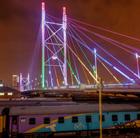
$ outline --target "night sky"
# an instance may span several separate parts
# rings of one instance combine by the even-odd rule
[[[41,0],[0,0],[0,80],[4,80],[4,82],[9,83],[12,79],[11,74],[17,74],[21,72],[27,72],[30,64],[38,33],[40,24],[41,12]],[[88,23],[104,27],[108,29],[135,37],[140,38],[140,0],[46,0],[47,13],[61,18],[61,12],[62,10],[61,8],[64,4],[68,10],[68,15],[69,17],[84,21]]]

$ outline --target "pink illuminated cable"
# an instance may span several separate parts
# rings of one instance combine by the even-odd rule
[[[96,33],[92,31],[82,27],[78,25],[77,26],[72,24],[71,24],[73,27],[82,29],[84,31],[88,32],[97,36],[101,38],[105,38],[111,41],[121,45],[128,48],[133,50],[136,51],[140,51],[140,49],[134,48],[134,46],[127,45],[121,42],[119,42],[116,40],[109,38],[98,33]]]
[[[121,82],[112,74],[114,73],[110,73],[112,72],[102,63],[102,64],[104,67],[115,80],[119,83]],[[85,42],[84,41],[84,43],[85,43]],[[81,48],[81,47],[80,46],[80,48]],[[100,60],[100,62],[101,62],[101,61]]]
[[[72,58],[74,63],[74,67],[78,78],[78,80],[80,80],[80,76],[78,71],[77,68],[75,59],[73,54],[72,53]],[[75,49],[75,44],[71,36],[70,38],[71,46],[73,46]],[[68,32],[70,31],[68,28]],[[66,33],[68,34],[70,33]]]
[[[123,34],[109,30],[102,27],[101,27],[94,25],[89,24],[82,21],[76,20],[77,19],[68,18],[69,21],[77,25],[80,25],[75,23],[80,23],[84,25],[98,29],[104,31],[109,32],[113,34],[114,34],[125,37],[130,39],[135,40],[139,42],[140,42],[140,39],[138,38],[137,38]],[[51,17],[55,19],[57,19],[59,18],[49,15]],[[75,22],[74,23],[74,21],[75,21]]]
[[[68,62],[68,65],[70,69],[71,72],[73,72],[72,74],[73,74],[77,82],[77,77],[76,77],[74,72],[73,71],[73,69],[72,69],[70,64]],[[60,41],[61,36],[60,37],[59,33],[57,37],[56,35],[57,39],[59,35],[60,38],[59,39]],[[50,31],[53,32],[53,30]],[[62,52],[61,54],[63,55]],[[56,38],[55,37],[55,39],[56,39]]]
[[[87,80],[88,84],[90,84],[90,80],[88,79],[87,73],[85,71],[82,65],[82,69],[84,73]],[[83,50],[81,50],[81,47],[79,46],[79,43],[76,42],[82,52],[82,54],[84,54],[85,57],[86,57],[86,59],[88,61],[88,63],[90,63],[87,59],[88,59],[83,51]],[[75,45],[73,45],[74,46],[74,51],[75,51],[75,53],[78,55],[79,52],[77,52],[77,49],[75,48]],[[69,29],[70,33],[72,33]],[[70,37],[71,38],[71,37]],[[72,40],[72,39],[71,39]]]
[[[56,74],[56,68],[54,66],[55,74],[58,87],[60,84],[60,83],[57,73],[58,75],[58,70]],[[60,43],[57,38],[59,37],[55,35],[57,34],[54,34],[54,37],[50,38],[51,42],[53,42],[52,38],[55,38],[53,39],[57,42],[55,43]],[[48,30],[51,30],[51,33],[55,32],[56,29],[55,29],[53,25],[50,24],[50,29]],[[58,60],[57,61],[60,66],[60,67],[61,73],[62,71],[62,69],[60,64]],[[53,49],[55,50],[55,54],[57,50],[56,49],[53,44]],[[56,46],[60,48],[60,46],[58,45]],[[57,54],[56,53],[56,55],[57,55]],[[64,73],[62,73],[62,74],[63,74]]]
[[[60,81],[58,75],[58,70],[57,72],[55,67],[53,67],[55,75],[57,85],[60,86]],[[55,54],[57,50],[56,49],[54,45],[52,46],[55,52]],[[57,42],[55,43],[59,43],[57,39],[55,37],[54,40]],[[50,38],[50,41],[53,42],[52,38]],[[60,66],[60,63],[59,63],[58,59],[57,61]],[[50,32],[48,31],[49,36],[50,34]],[[60,68],[60,69],[62,73],[61,67],[61,65]],[[50,27],[52,28],[51,24]],[[54,32],[53,28],[52,31]],[[58,54],[56,54],[56,55],[57,55]]]
[[[140,42],[140,39],[138,38],[136,38],[132,36],[130,36],[116,32],[106,29],[102,27],[97,26],[86,23],[82,21],[81,21],[74,19],[70,18],[69,17],[70,21],[74,21],[78,23],[80,23],[84,25],[86,25],[90,27],[91,27],[104,31],[117,35],[125,37],[130,39],[133,40]]]
[[[72,66],[71,61],[70,54],[68,50],[67,53],[67,63],[68,61],[70,65],[71,64]],[[73,82],[73,78],[71,70],[70,72],[70,76],[71,84],[75,84]],[[69,40],[67,40],[67,43],[69,43]]]
[[[107,54],[117,61],[118,63],[124,67],[126,68],[124,69],[126,69],[131,72],[131,73],[137,77],[138,77],[136,73],[135,73],[125,65],[112,55],[104,49],[96,42],[92,40],[92,39],[87,36],[85,37],[89,39],[87,40],[89,40],[94,44],[101,49]],[[82,46],[86,47],[90,50],[87,46],[83,45],[77,38],[74,37],[75,40],[81,43],[79,44],[82,44]],[[76,28],[75,27],[75,29],[76,29]]]
[[[70,71],[71,84],[74,85],[74,82],[72,72]],[[68,61],[72,66],[71,61],[70,54],[68,50]]]
[[[60,61],[57,60],[58,63],[60,67],[61,72],[63,75],[63,72]],[[52,32],[55,32],[55,28],[51,25],[50,26],[52,29],[51,28]],[[54,40],[57,42],[55,43],[60,43],[56,37],[54,37]],[[55,51],[56,54],[57,50],[53,47]],[[59,47],[60,49],[60,46],[56,46]],[[58,54],[57,52],[56,56]],[[52,41],[53,43],[53,40]]]
[[[75,56],[81,64],[87,71],[94,80],[98,83],[100,81],[96,80],[96,79],[94,75],[92,73],[86,66],[83,62],[72,49],[68,46],[68,47],[70,50]]]
[[[85,41],[79,36],[77,32],[72,29],[74,28],[70,28],[69,31],[70,32],[69,35],[71,36],[75,35],[76,37],[80,39],[81,42],[87,45]],[[82,53],[87,61],[87,62],[92,69],[92,65],[85,53],[85,51],[83,51],[81,45],[76,41],[75,41],[79,48],[82,52]],[[70,36],[70,38],[71,38],[71,37]]]
[[[72,73],[72,74],[76,80],[78,83],[79,81],[77,78],[77,77],[74,72],[73,69],[72,69],[70,64],[68,62],[68,66],[69,68]],[[60,38],[62,36],[58,34]],[[63,55],[62,52],[61,54]]]
[[[102,65],[109,73],[115,80],[117,83],[121,83],[120,82],[118,79],[108,68],[99,58],[98,60]]]
[[[85,71],[82,65],[82,69],[83,71],[85,76],[88,83],[89,85],[89,80]],[[74,47],[76,55],[78,55],[78,53],[75,47]]]

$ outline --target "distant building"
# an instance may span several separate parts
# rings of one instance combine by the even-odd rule
[[[19,75],[12,75],[12,87],[15,89],[19,89]]]
[[[0,80],[0,87],[3,87],[3,82],[4,81]]]
[[[0,86],[0,99],[7,98],[5,99],[19,98],[21,95],[19,91],[15,89],[8,87],[4,86]]]

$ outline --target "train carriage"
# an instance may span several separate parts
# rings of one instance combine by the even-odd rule
[[[0,136],[2,134],[3,128],[3,118],[1,114],[0,116]]]
[[[88,131],[92,132],[100,130],[99,129],[99,121],[98,104],[94,104],[78,103],[80,104],[73,103],[73,104],[54,106],[53,105],[45,106],[37,106],[25,107],[27,106],[19,107],[11,107],[10,112],[10,133],[13,134],[20,133],[24,134],[35,133],[42,133],[47,134],[56,133],[77,132]],[[105,130],[109,131],[115,129],[125,129],[138,130],[140,127],[140,107],[139,105],[119,104],[104,104],[103,107],[103,115],[102,119],[103,123],[103,130]]]
[[[0,108],[0,138],[2,137],[4,131],[6,131],[6,117],[3,113],[4,110],[3,109],[5,108],[1,107]]]

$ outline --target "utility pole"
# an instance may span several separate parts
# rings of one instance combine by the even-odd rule
[[[100,77],[99,80],[98,86],[99,92],[99,120],[100,124],[99,122],[100,130],[100,138],[102,138],[102,93],[103,85],[102,80]]]

